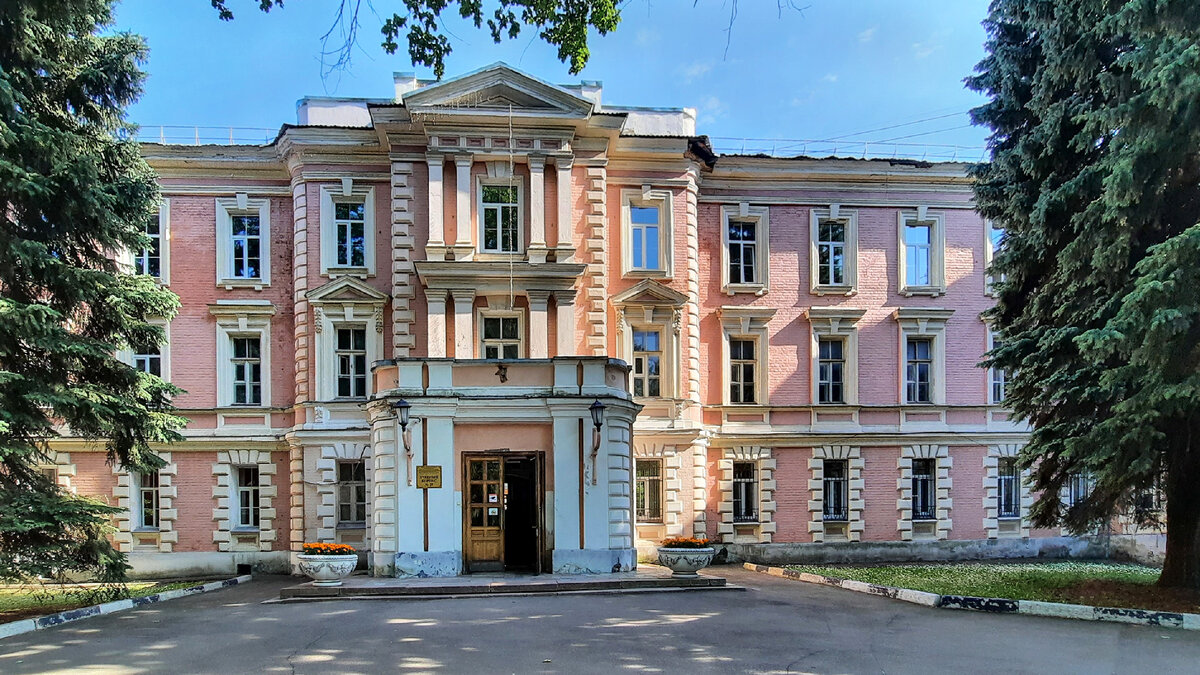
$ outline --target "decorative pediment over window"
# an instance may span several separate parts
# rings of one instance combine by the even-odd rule
[[[335,318],[342,316],[348,321],[367,315],[374,317],[376,330],[381,332],[383,324],[383,309],[389,296],[385,293],[377,290],[355,277],[343,276],[308,292],[305,297],[314,305],[318,320],[314,326],[318,333],[322,331],[325,315]]]
[[[652,280],[644,280],[621,293],[614,295],[611,302],[618,307],[630,305],[648,305],[678,307],[683,306],[687,300],[687,296],[667,286]]]
[[[593,102],[555,85],[539,80],[499,63],[466,75],[408,93],[403,98],[404,105],[413,113],[460,114],[464,115],[497,114],[509,115],[510,106],[514,115],[565,117],[587,117],[593,110]]]

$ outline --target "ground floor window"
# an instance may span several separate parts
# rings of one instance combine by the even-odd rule
[[[823,467],[823,521],[848,521],[848,462],[844,460],[824,460]]]
[[[141,529],[158,529],[160,525],[160,504],[159,473],[143,473],[137,475],[137,493],[139,506],[137,526]]]
[[[367,499],[365,473],[365,462],[360,460],[339,462],[337,466],[337,479],[338,525],[358,526],[364,525],[366,520],[366,505]]]
[[[260,493],[259,470],[257,466],[237,467],[237,494],[238,510],[237,527],[242,528],[258,528],[260,521],[260,512],[259,497]]]
[[[635,466],[635,483],[636,515],[638,522],[661,522],[663,517],[662,502],[662,461],[657,459],[637,459]]]
[[[1016,459],[1009,457],[999,459],[998,468],[998,517],[1003,518],[1020,518],[1020,474]]]
[[[733,462],[733,522],[758,522],[757,497],[757,473],[755,463],[751,462]]]

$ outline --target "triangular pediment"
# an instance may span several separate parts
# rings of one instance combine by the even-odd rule
[[[386,301],[389,296],[385,293],[378,291],[356,277],[342,276],[306,293],[305,297],[314,303],[359,303],[380,304]]]
[[[585,117],[592,112],[594,103],[563,88],[537,79],[503,64],[495,64],[475,72],[407,93],[403,98],[404,105],[414,113],[465,114],[507,114],[510,110],[515,114],[531,114],[561,117]]]
[[[686,295],[653,280],[646,279],[623,292],[612,297],[612,301],[616,306],[629,305],[636,305],[641,306],[654,305],[678,307],[684,305],[687,301]]]

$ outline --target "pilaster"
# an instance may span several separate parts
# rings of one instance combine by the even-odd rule
[[[426,258],[432,260],[441,260],[445,258],[446,247],[444,237],[444,208],[443,204],[444,184],[443,176],[445,159],[443,155],[435,153],[429,153],[426,158],[428,169],[428,240],[426,248]]]
[[[556,305],[556,349],[555,356],[561,356],[576,355],[579,350],[576,343],[575,292],[554,293]]]
[[[530,177],[530,239],[528,249],[528,258],[530,263],[537,264],[547,262],[547,247],[545,233],[545,213],[546,209],[544,180],[545,158],[538,156],[531,156],[527,158]]]
[[[584,259],[586,263],[584,309],[586,314],[585,351],[595,356],[604,356],[607,352],[607,313],[606,309],[607,285],[607,272],[606,229],[607,225],[606,196],[606,166],[588,166],[586,198],[587,204],[585,250]]]
[[[411,229],[413,222],[411,203],[413,189],[410,183],[413,172],[413,163],[396,161],[392,163],[391,178],[392,219],[391,240],[392,279],[391,283],[393,351],[392,357],[401,358],[410,356],[410,350],[416,345],[412,327],[415,319],[411,307],[411,300],[413,296],[413,274],[412,253],[415,247],[414,238]]]
[[[476,224],[472,216],[471,193],[471,170],[474,159],[472,155],[458,155],[454,157],[456,172],[456,238],[454,248],[454,256],[456,260],[463,260],[470,259],[474,253]]]
[[[454,358],[467,359],[474,358],[474,301],[475,297],[474,292],[467,290],[453,290],[453,297],[455,336],[455,347]]]
[[[548,331],[548,301],[551,294],[549,291],[539,291],[531,290],[526,292],[529,303],[529,348],[528,352],[529,358],[535,358],[540,359],[549,357]]]
[[[573,157],[555,157],[555,165],[557,174],[556,179],[557,213],[557,232],[556,261],[561,262],[570,262],[573,257],[574,249],[573,234],[574,224],[572,210],[573,195],[572,190],[572,179]]]
[[[448,291],[441,289],[426,289],[426,295],[428,312],[427,323],[427,355],[434,358],[446,357],[447,353],[446,314]]]

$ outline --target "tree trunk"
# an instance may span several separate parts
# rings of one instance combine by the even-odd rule
[[[1163,570],[1157,583],[1163,587],[1183,587],[1200,590],[1200,457],[1200,453],[1193,442],[1192,425],[1186,423],[1177,428],[1178,436],[1168,453],[1167,472],[1165,484],[1167,539]]]

